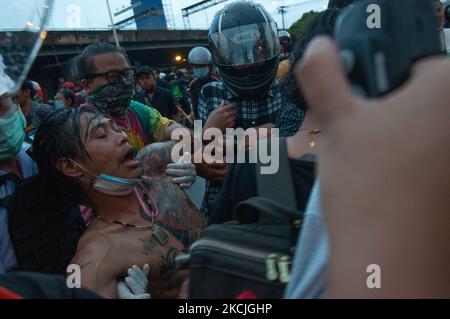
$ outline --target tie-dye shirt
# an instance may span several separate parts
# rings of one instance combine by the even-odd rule
[[[157,110],[135,101],[131,101],[130,105],[124,116],[116,116],[112,118],[125,130],[129,138],[130,144],[138,151],[147,145],[156,142],[160,142],[163,140],[165,128],[177,122],[163,117]],[[92,106],[87,103],[82,106]]]

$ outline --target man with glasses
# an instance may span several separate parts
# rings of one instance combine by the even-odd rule
[[[172,131],[183,126],[173,121],[164,117],[155,109],[132,100],[134,93],[134,85],[135,69],[131,67],[126,55],[118,48],[110,44],[99,42],[87,46],[79,56],[76,67],[81,84],[88,94],[87,101],[83,106],[92,106],[101,112],[110,116],[122,127],[127,134],[130,142],[136,152],[151,143],[170,140]],[[184,187],[192,184],[196,176],[195,166],[190,163],[173,163],[167,173],[177,177],[173,181]]]

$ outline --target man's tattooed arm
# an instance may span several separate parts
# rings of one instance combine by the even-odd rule
[[[164,175],[165,173],[167,164],[172,163],[171,156],[171,152],[172,148],[175,144],[175,142],[170,141],[166,142],[154,143],[149,145],[142,149],[137,155],[137,159],[143,162],[142,169],[143,167],[143,175],[145,176]]]
[[[139,152],[138,159],[142,161],[143,174],[144,178],[144,185],[153,197],[158,207],[159,212],[154,221],[170,232],[182,243],[187,246],[199,237],[201,231],[206,225],[206,220],[180,187],[172,182],[171,178],[165,174],[167,164],[171,162],[171,152],[174,142],[168,142],[164,143],[155,143],[148,146]],[[141,208],[141,217],[146,220],[152,219],[144,213]]]

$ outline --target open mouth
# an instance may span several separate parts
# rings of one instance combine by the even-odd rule
[[[135,153],[133,149],[131,149],[131,150],[127,152],[124,159],[127,160],[134,160],[135,158]]]
[[[122,163],[130,161],[135,161],[135,156],[136,154],[132,146],[131,148],[131,145],[124,155],[122,161]]]
[[[135,159],[136,154],[135,150],[131,147],[126,152],[121,163],[123,166],[129,169],[134,169],[138,168],[141,164],[141,162]]]

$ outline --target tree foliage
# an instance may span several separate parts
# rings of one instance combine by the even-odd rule
[[[302,35],[305,29],[305,28],[308,24],[308,23],[319,13],[314,11],[310,11],[305,13],[304,13],[301,18],[294,23],[288,30],[292,38],[293,42],[297,41]]]

